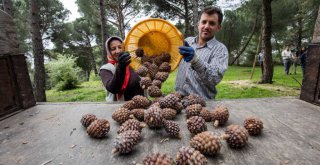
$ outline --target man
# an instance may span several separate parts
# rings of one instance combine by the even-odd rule
[[[264,54],[262,49],[258,55],[258,61],[260,65],[261,69],[262,76],[263,76],[264,68],[263,64],[264,58]]]
[[[285,74],[288,75],[289,73],[290,68],[291,64],[292,53],[291,52],[289,49],[289,46],[286,46],[284,50],[283,49],[281,56],[282,54],[282,58],[284,63],[285,70]]]
[[[228,66],[228,52],[227,48],[223,44],[216,40],[215,35],[221,28],[221,23],[223,19],[222,13],[220,9],[216,7],[207,7],[202,10],[200,15],[200,19],[198,23],[198,36],[194,37],[188,37],[185,42],[184,46],[179,47],[179,51],[182,56],[184,60],[180,62],[175,85],[175,90],[180,92],[184,95],[194,93],[199,95],[206,99],[212,99],[216,97],[217,91],[215,87],[222,79],[225,72]]]
[[[306,64],[307,52],[308,51],[306,47],[305,49],[304,46],[301,51],[301,53],[299,57],[299,58],[301,62],[301,66],[303,77],[305,74],[305,68]]]

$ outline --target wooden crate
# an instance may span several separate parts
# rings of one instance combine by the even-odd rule
[[[0,55],[0,117],[7,115],[14,112],[22,109],[26,109],[36,104],[33,93],[31,82],[29,76],[26,62],[24,54],[19,54],[17,55]]]
[[[308,50],[307,58],[306,63],[305,74],[303,80],[301,92],[300,99],[304,100],[308,102],[320,105],[320,44],[310,44]]]

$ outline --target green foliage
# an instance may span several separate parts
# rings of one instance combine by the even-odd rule
[[[261,75],[261,71],[259,66],[256,67],[252,81],[248,80],[250,76],[252,67],[247,67],[229,66],[229,67],[221,83],[217,85],[218,94],[216,99],[227,99],[250,98],[278,97],[281,96],[297,96],[300,91],[300,85],[293,78],[297,79],[301,84],[302,80],[302,74],[300,66],[297,67],[297,75],[284,75],[284,66],[275,66],[274,71],[274,84],[260,84],[256,83],[260,80]],[[101,102],[105,101],[106,92],[102,84],[101,79],[96,81],[91,81],[82,83],[78,88],[71,90],[66,91],[62,91],[50,90],[46,91],[47,96],[47,100],[51,102],[62,102],[85,101],[97,101]],[[170,74],[168,79],[165,82],[162,87],[162,92],[165,94],[171,93],[174,89],[175,78],[178,70],[176,70]],[[248,82],[243,85],[234,85],[238,82]],[[293,73],[293,68],[291,68],[291,73]]]
[[[66,91],[62,91],[50,90],[46,91],[47,101],[52,102],[73,102],[77,101],[88,102],[101,102],[105,101],[106,93],[103,86],[101,81],[88,81],[90,82],[85,82],[81,84],[78,88],[71,90]]]
[[[162,85],[161,90],[163,94],[168,94],[172,92],[173,90],[174,92],[174,85],[177,73],[178,68],[177,70],[176,68],[176,70],[171,73],[170,73],[168,78]]]
[[[101,77],[98,75],[93,74],[95,73],[91,73],[90,76],[89,81],[101,81]]]
[[[56,88],[59,91],[68,90],[76,88],[78,83],[78,78],[77,76],[80,70],[79,68],[75,66],[75,62],[76,58],[66,55],[64,56],[59,54],[57,60],[53,60],[49,62],[46,66],[50,80],[51,86]]]

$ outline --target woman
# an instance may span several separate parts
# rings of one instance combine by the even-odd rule
[[[134,96],[139,95],[144,95],[144,91],[140,86],[140,78],[137,73],[132,70],[129,66],[131,59],[129,52],[124,52],[123,45],[122,47],[123,42],[121,38],[113,36],[109,38],[105,43],[107,54],[108,59],[108,63],[104,65],[100,68],[100,74],[103,84],[108,92],[107,91],[106,102],[119,101],[126,101],[131,100]]]

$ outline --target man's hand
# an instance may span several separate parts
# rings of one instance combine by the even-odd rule
[[[125,67],[131,63],[131,57],[129,53],[127,52],[121,52],[119,55],[118,59],[119,65],[120,68],[122,69],[127,68]]]
[[[186,41],[185,42],[184,46],[180,46],[179,48],[179,52],[183,57],[184,61],[189,62],[193,59],[195,53],[194,49],[190,46],[189,45]]]

